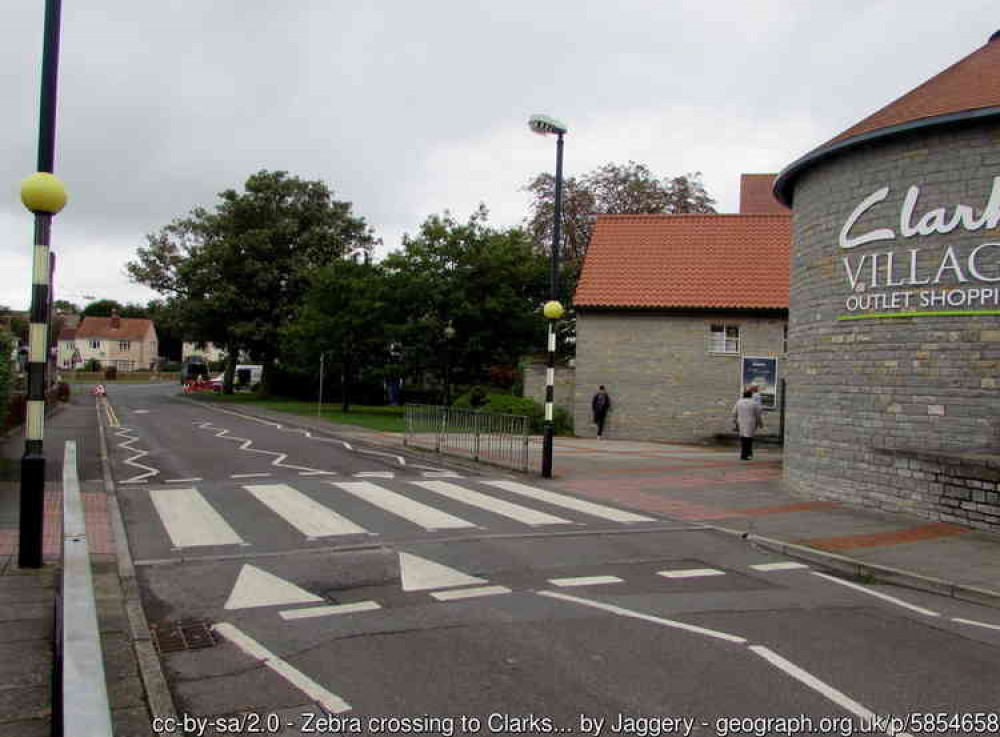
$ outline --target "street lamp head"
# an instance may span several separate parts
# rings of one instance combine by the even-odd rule
[[[543,305],[543,313],[546,318],[552,320],[557,320],[563,317],[565,311],[561,303],[555,300],[551,300]]]
[[[35,213],[49,214],[53,215],[61,211],[67,202],[67,195],[65,186],[61,180],[49,172],[38,172],[24,179],[21,184],[21,199],[26,208]]]
[[[542,135],[557,134],[561,135],[567,133],[568,129],[566,125],[550,116],[540,115],[533,115],[529,120],[528,124],[530,129],[537,134]]]

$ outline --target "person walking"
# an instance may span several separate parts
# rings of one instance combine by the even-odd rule
[[[597,437],[602,440],[604,426],[607,414],[611,406],[611,399],[604,386],[600,384],[598,392],[593,396],[592,403],[593,420],[597,427]]]
[[[734,406],[732,415],[734,430],[739,433],[741,446],[740,460],[751,460],[753,453],[753,438],[757,430],[763,429],[763,407],[761,403],[755,402],[753,396],[754,392],[748,389],[743,392],[742,398],[738,400]]]

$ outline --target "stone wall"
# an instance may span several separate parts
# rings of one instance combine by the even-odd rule
[[[522,371],[523,387],[523,396],[532,399],[544,406],[546,389],[546,373],[547,367],[545,363],[532,363],[524,366]],[[555,370],[554,385],[554,405],[567,411],[572,412],[575,390],[575,372],[573,367],[557,366]]]
[[[908,510],[926,517],[964,521],[982,527],[997,526],[996,476],[981,464],[955,461],[959,453],[1000,450],[1000,307],[983,298],[983,289],[1000,290],[1000,234],[996,228],[931,227],[951,221],[960,202],[973,208],[968,215],[980,218],[990,199],[994,177],[1000,176],[1000,128],[996,123],[941,129],[861,145],[806,169],[794,186],[793,251],[788,348],[785,478],[794,487],[815,496],[839,499],[883,509]],[[866,209],[847,231],[850,239],[879,232],[887,237],[843,247],[841,234],[862,201],[888,186],[885,197]],[[906,198],[911,186],[919,187],[919,197],[907,213]],[[922,221],[928,234],[906,232]],[[971,287],[980,290],[970,303]]]
[[[740,325],[742,355],[779,358],[779,381],[784,367],[781,360],[786,322],[783,315],[755,316],[745,312],[705,312],[671,313],[578,311],[576,393],[574,408],[575,433],[582,437],[596,436],[596,427],[592,422],[590,402],[599,385],[604,384],[612,398],[612,410],[606,422],[605,435],[610,438],[664,440],[678,442],[711,442],[717,434],[730,432],[732,407],[742,391],[740,354],[711,353],[711,325]],[[779,422],[777,412],[765,413],[765,431],[776,434]]]

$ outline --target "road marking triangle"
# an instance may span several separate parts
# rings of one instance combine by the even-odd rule
[[[488,583],[485,579],[477,578],[447,566],[408,553],[400,552],[399,558],[402,586],[403,591],[417,591]]]
[[[325,600],[308,592],[292,583],[246,563],[241,570],[230,596],[224,607],[226,610],[268,606],[321,602]]]

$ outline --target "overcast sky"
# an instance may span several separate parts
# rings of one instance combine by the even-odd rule
[[[64,0],[55,170],[67,185],[71,201],[55,221],[52,239],[58,262],[55,297],[85,304],[92,297],[145,302],[156,294],[129,282],[123,267],[150,233],[264,168],[286,170],[303,178],[322,179],[373,226],[386,251],[398,248],[403,232],[414,233],[429,214],[450,210],[462,220],[484,201],[496,226],[518,225],[526,215],[529,199],[521,189],[537,172],[554,170],[555,140],[532,135],[525,125],[531,113],[546,113],[568,124],[564,173],[579,175],[607,162],[641,161],[660,177],[699,171],[720,212],[736,211],[741,172],[774,172],[981,46],[1000,25],[996,0],[735,1],[629,0],[503,0],[387,0],[353,3],[324,0]],[[5,51],[0,97],[0,304],[24,310],[30,302],[32,218],[19,201],[19,182],[36,168],[43,1],[7,1],[0,10],[0,47]]]

